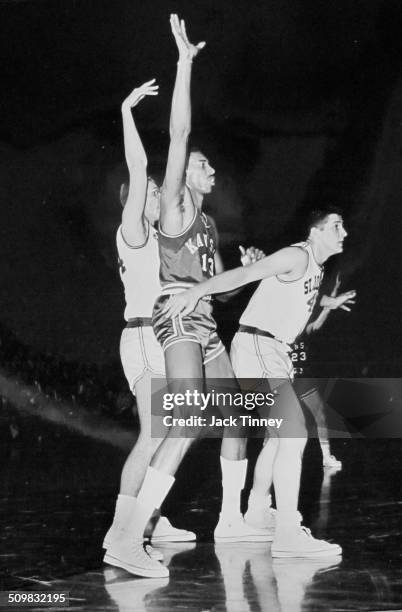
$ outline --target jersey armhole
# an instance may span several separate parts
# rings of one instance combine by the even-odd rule
[[[276,277],[279,282],[287,284],[290,283],[296,282],[302,279],[304,276],[307,270],[309,265],[310,257],[309,253],[306,248],[303,247],[298,245],[291,245],[292,248],[297,248],[304,252],[306,254],[307,258],[307,262],[305,267],[300,277],[296,278],[297,279],[288,280],[282,279],[278,274]]]
[[[190,189],[186,186],[186,188],[189,192],[194,212],[193,216],[190,222],[185,228],[183,231],[178,234],[169,234],[164,232],[161,226],[161,223],[159,223],[159,233],[163,236],[169,238],[177,238],[182,236],[191,228],[195,221],[197,214],[197,209],[194,203]]]

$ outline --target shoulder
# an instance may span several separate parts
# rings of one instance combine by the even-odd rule
[[[303,243],[298,243],[283,248],[276,252],[280,255],[285,259],[296,264],[301,263],[306,263],[309,258],[309,254]]]

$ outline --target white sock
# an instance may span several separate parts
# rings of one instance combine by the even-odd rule
[[[116,501],[115,511],[113,521],[113,526],[118,529],[122,529],[127,525],[133,510],[135,506],[135,498],[131,496],[119,494]]]
[[[276,518],[276,523],[275,540],[279,537],[286,537],[293,534],[296,530],[298,533],[300,525],[302,521],[302,516],[298,511],[284,512],[277,511]]]
[[[320,445],[323,455],[327,456],[330,455],[330,450],[329,441],[327,440],[321,440],[320,438]]]
[[[132,497],[129,502],[125,499],[118,503],[119,508],[118,511],[120,520],[120,512],[129,512],[129,517],[122,530],[122,535],[128,536],[128,540],[142,540],[146,526],[155,509],[160,506],[170,489],[174,481],[172,476],[149,467],[146,474],[144,481],[137,498]],[[121,496],[126,498],[129,496]]]
[[[152,506],[152,513],[156,508],[160,508],[175,480],[175,478],[169,474],[157,470],[152,467],[148,467],[143,483],[137,497],[139,503],[148,506]]]
[[[247,459],[241,460],[228,460],[221,456],[220,458],[222,473],[222,487],[223,491],[222,496],[222,503],[221,514],[227,517],[235,517],[241,514],[240,510],[241,492],[244,487],[247,470]]]
[[[262,495],[257,493],[252,489],[249,496],[248,503],[248,510],[256,510],[256,511],[265,509],[270,508],[272,503],[272,499],[270,494],[264,494]]]

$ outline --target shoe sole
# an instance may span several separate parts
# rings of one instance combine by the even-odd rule
[[[152,559],[156,561],[160,561],[162,562],[164,560],[163,553],[155,549],[154,548],[152,552],[149,552],[145,547],[145,551],[148,556]],[[103,549],[108,550],[111,546],[111,541],[108,541],[104,540],[102,545]]]
[[[160,567],[165,571],[158,571],[127,563],[120,559],[114,557],[107,553],[106,553],[103,560],[107,564],[124,569],[128,572],[137,575],[147,578],[165,578],[169,576],[169,570],[163,566]]]
[[[331,551],[327,550],[307,551],[287,551],[271,549],[271,556],[274,558],[321,558],[337,556],[342,555],[342,550],[339,546],[339,549]]]
[[[151,541],[155,543],[160,543],[167,542],[165,543],[173,542],[171,543],[178,542],[191,542],[196,541],[196,537],[194,533],[193,535],[183,536],[168,536],[170,535],[162,536],[151,536]]]
[[[219,543],[224,542],[229,542],[227,543],[236,542],[270,542],[273,540],[273,536],[265,535],[257,536],[259,535],[254,535],[245,536],[247,535],[239,536],[229,536],[227,537],[214,535],[214,541]]]

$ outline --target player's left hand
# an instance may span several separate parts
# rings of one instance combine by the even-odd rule
[[[350,312],[351,310],[350,306],[355,304],[356,290],[352,290],[347,292],[340,294],[336,296],[327,296],[324,307],[331,309],[336,309],[340,308],[346,311]]]
[[[252,246],[246,249],[241,245],[239,245],[240,255],[240,259],[243,266],[249,265],[258,261],[266,256],[264,252],[259,249]]]
[[[172,295],[163,308],[162,313],[166,318],[172,318],[179,315],[185,316],[194,310],[201,296],[197,292],[197,286],[180,293]]]

